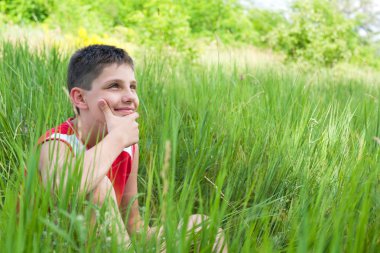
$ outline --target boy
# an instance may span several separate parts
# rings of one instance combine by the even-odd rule
[[[56,128],[50,130],[39,139],[41,150],[39,166],[42,181],[47,187],[48,179],[54,178],[53,186],[58,188],[62,183],[64,188],[66,179],[59,178],[68,156],[75,161],[76,157],[84,152],[83,162],[81,167],[83,171],[80,181],[80,191],[91,196],[94,203],[101,206],[108,196],[114,206],[118,206],[119,210],[112,208],[112,216],[119,225],[124,223],[129,234],[133,233],[142,228],[142,220],[139,214],[137,199],[133,203],[127,220],[123,222],[128,204],[137,193],[138,160],[139,156],[138,147],[139,133],[137,121],[139,101],[136,90],[137,84],[134,73],[133,59],[123,50],[112,46],[100,45],[94,45],[78,50],[71,58],[68,69],[67,83],[71,101],[77,112],[77,116],[69,119]],[[128,234],[119,231],[128,240]]]
[[[83,172],[80,179],[80,190],[91,197],[94,204],[102,206],[107,198],[111,199],[111,203],[115,208],[111,208],[113,219],[120,225],[125,226],[128,233],[132,234],[143,229],[144,225],[138,210],[137,191],[137,181],[139,154],[138,148],[139,134],[137,119],[139,102],[137,94],[137,84],[134,73],[134,66],[132,58],[122,49],[105,45],[92,45],[79,50],[70,59],[67,82],[71,101],[77,113],[76,118],[70,118],[59,126],[50,130],[38,140],[41,145],[41,152],[39,166],[42,181],[47,187],[50,178],[54,178],[53,187],[59,187],[62,183],[65,188],[66,178],[60,178],[61,172],[67,162],[68,153],[74,164],[77,157],[84,152],[81,168]],[[201,215],[191,215],[186,226],[187,230],[199,231],[199,225],[209,218]],[[213,250],[226,252],[222,230],[220,228]],[[128,242],[129,237],[124,228],[117,232]],[[133,199],[129,216],[125,219],[127,207]],[[148,239],[157,228],[148,228]],[[161,228],[158,234],[163,233]]]

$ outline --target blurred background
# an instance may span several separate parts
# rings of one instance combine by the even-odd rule
[[[309,0],[305,1],[279,0],[260,1],[254,0],[183,0],[179,1],[163,0],[129,1],[117,0],[0,0],[0,17],[1,37],[13,41],[27,40],[30,45],[37,47],[41,44],[75,48],[94,43],[109,43],[124,47],[132,54],[148,50],[163,50],[193,59],[199,58],[214,59],[210,55],[227,51],[233,52],[235,59],[242,57],[255,64],[271,61],[305,63],[315,66],[332,67],[342,63],[361,68],[380,69],[380,3],[373,0]]]

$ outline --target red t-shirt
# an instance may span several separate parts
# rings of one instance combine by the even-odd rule
[[[112,165],[112,166],[107,174],[107,176],[113,184],[114,189],[116,194],[118,205],[120,205],[126,183],[132,168],[132,163],[136,148],[134,144],[124,149],[115,160]],[[70,149],[74,156],[78,155],[86,149],[87,149],[78,137],[74,129],[72,122],[73,118],[70,118],[57,127],[53,128],[49,130],[42,136],[38,140],[38,145],[50,140],[57,140],[61,141],[67,145]]]

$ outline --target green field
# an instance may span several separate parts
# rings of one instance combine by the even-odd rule
[[[279,65],[254,67],[215,62],[207,66],[161,55],[137,58],[136,70],[140,96],[140,138],[139,201],[142,215],[148,224],[163,226],[168,252],[189,252],[192,243],[183,230],[176,230],[180,219],[186,220],[191,214],[207,214],[211,223],[201,231],[197,240],[204,252],[209,252],[218,227],[225,229],[229,252],[380,252],[380,164],[379,160],[380,134],[379,81],[369,77],[353,78],[351,74],[318,69],[302,70]],[[65,91],[66,69],[69,57],[58,49],[47,49],[38,53],[23,45],[15,46],[2,42],[0,52],[0,252],[125,252],[125,248],[117,244],[115,235],[109,229],[100,227],[97,232],[88,230],[88,218],[92,207],[77,193],[75,176],[70,177],[71,190],[63,194],[53,195],[42,187],[38,179],[38,151],[35,141],[47,130],[74,115]],[[142,238],[133,238],[133,247],[136,252],[156,252],[158,241],[145,241],[143,232]],[[107,210],[99,209],[100,217],[107,215]],[[17,198],[20,198],[20,211],[16,212]],[[29,173],[24,176],[25,167]]]

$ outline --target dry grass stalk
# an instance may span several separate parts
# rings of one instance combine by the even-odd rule
[[[169,186],[168,177],[168,173],[170,164],[171,154],[171,143],[168,139],[165,144],[165,154],[163,168],[161,171],[160,175],[162,179],[163,184],[162,199],[163,200],[162,207],[162,222],[164,223],[166,216],[167,206],[167,202],[165,201],[168,193]]]

